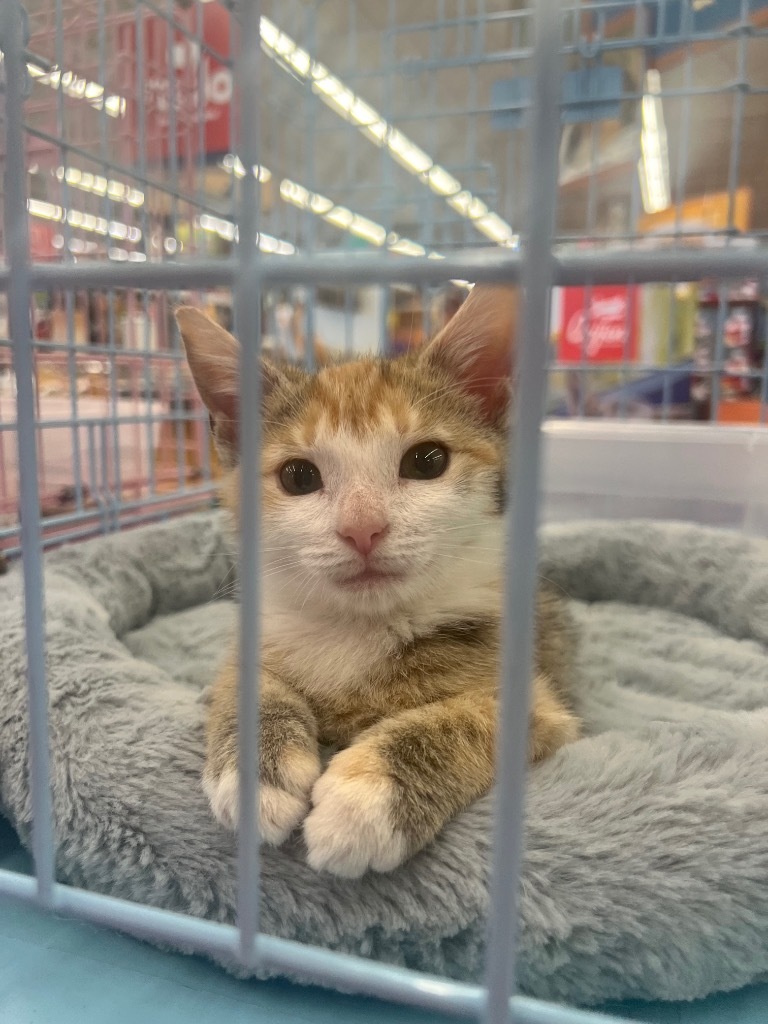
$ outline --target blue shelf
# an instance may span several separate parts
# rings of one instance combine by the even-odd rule
[[[666,400],[671,405],[681,405],[690,402],[691,373],[694,367],[692,361],[687,361],[662,370],[650,372],[643,377],[632,380],[621,386],[597,392],[592,396],[606,402],[627,403],[634,401],[641,402],[650,406],[661,407]],[[557,417],[565,417],[569,415],[566,401],[560,401],[550,411],[550,415]],[[590,369],[600,373],[600,364],[596,364]],[[628,368],[631,373],[631,364]]]

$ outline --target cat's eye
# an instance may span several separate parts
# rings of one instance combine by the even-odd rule
[[[436,442],[427,441],[415,445],[406,452],[400,463],[399,474],[401,478],[417,480],[430,480],[441,476],[447,468],[449,459],[447,450]]]
[[[286,462],[279,471],[279,478],[282,486],[286,493],[293,496],[306,495],[321,489],[323,485],[321,475],[318,467],[308,460],[296,458]]]

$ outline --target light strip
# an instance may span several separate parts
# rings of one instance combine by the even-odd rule
[[[401,237],[394,232],[388,233],[385,227],[334,202],[330,199],[284,178],[280,187],[281,198],[304,210],[319,216],[341,230],[346,231],[377,247],[386,245],[389,251],[403,255],[424,255],[426,251],[420,244]],[[68,223],[73,227],[118,239],[136,242],[142,238],[140,230],[118,221],[112,221],[76,210],[65,210],[55,204],[38,200],[30,200],[28,206],[31,215],[44,219]],[[143,204],[144,194],[120,182],[93,175],[77,168],[60,166],[54,173],[57,179],[82,190],[124,201],[136,206]],[[201,228],[229,241],[236,241],[238,236],[236,225],[231,220],[204,213],[199,220]],[[295,247],[290,243],[262,232],[261,250],[266,252],[288,255],[295,253]],[[259,181],[269,181],[272,173],[265,167],[259,167]],[[238,173],[234,158],[227,164],[231,173]],[[439,253],[431,252],[431,258],[443,258]]]
[[[303,210],[313,213],[339,229],[346,231],[378,247],[386,246],[388,251],[402,255],[421,256],[426,255],[426,249],[419,243],[401,237],[395,232],[388,232],[384,226],[337,204],[327,197],[311,191],[289,179],[283,179],[280,188],[281,198]],[[434,252],[429,252],[430,258],[443,258],[441,254]]]
[[[70,166],[66,168],[59,166],[54,173],[56,178],[75,188],[100,196],[106,196],[114,201],[125,202],[134,207],[139,207],[143,205],[145,197],[143,192],[119,181],[83,171],[76,167]]]
[[[105,218],[97,216],[74,209],[67,209],[49,202],[33,199],[28,199],[27,206],[30,215],[42,219],[62,223],[66,223],[75,228],[120,240],[136,243],[142,239],[142,231],[138,228],[119,221],[109,221]]]
[[[107,255],[110,260],[121,262],[146,262],[147,258],[146,253],[135,251],[128,251],[122,248],[116,247],[109,247]]]
[[[87,241],[76,237],[70,239],[68,245],[69,251],[75,254],[91,254],[97,252],[99,247],[97,242]],[[63,249],[65,243],[62,234],[56,234],[51,240],[51,246],[55,249]]]
[[[232,221],[209,214],[202,214],[199,218],[198,222],[201,229],[207,232],[215,234],[228,241],[238,241],[239,235],[238,228]],[[296,251],[295,246],[291,243],[260,231],[258,238],[260,251],[281,255],[293,255]]]
[[[332,200],[318,193],[312,192],[303,186],[286,178],[281,181],[279,192],[282,199],[302,209],[321,217],[338,228],[355,235],[375,246],[382,246],[387,239],[387,231],[383,226],[361,215],[353,213],[346,208],[335,204]],[[230,153],[225,156],[220,165],[224,170],[240,178],[245,176],[245,169],[239,157]],[[263,165],[258,165],[253,168],[254,175],[263,183],[268,181],[273,177],[271,171]],[[221,237],[229,237],[230,229],[225,227],[225,234]]]
[[[227,153],[218,166],[239,178],[245,177],[245,169],[239,157],[231,153]],[[255,165],[253,169],[254,176],[258,177],[258,180],[263,183],[269,181],[272,176],[270,171],[262,165]]]
[[[115,118],[121,118],[125,115],[127,107],[126,99],[118,94],[105,94],[104,86],[81,77],[70,71],[63,71],[56,66],[46,71],[29,62],[27,68],[29,74],[34,80],[55,90],[61,89],[68,97],[83,100],[95,109],[105,111],[108,116]]]
[[[392,242],[388,247],[390,252],[402,255],[413,256],[422,256],[426,255],[426,251],[424,247],[418,243],[412,241],[408,239],[400,238]]]
[[[280,195],[283,200],[320,217],[329,223],[362,239],[377,247],[383,246],[387,239],[387,231],[383,226],[361,215],[354,213],[345,207],[337,205],[330,199],[318,193],[314,193],[289,179],[283,179],[280,186]]]
[[[647,214],[655,213],[668,208],[671,202],[671,195],[667,137],[662,100],[660,95],[661,85],[659,72],[655,69],[649,69],[646,74],[646,90],[641,103],[642,126],[641,131],[641,156],[638,169],[643,205]]]
[[[266,53],[281,65],[285,65],[300,78],[310,81],[312,89],[327,106],[349,123],[354,124],[364,136],[379,146],[385,147],[399,164],[425,184],[436,194],[444,198],[454,210],[471,222],[478,231],[497,244],[511,246],[516,240],[511,226],[495,213],[490,213],[485,203],[463,187],[460,182],[443,167],[435,163],[429,155],[330,72],[326,66],[315,60],[286,33],[282,31],[267,17],[262,16],[260,24],[262,45]]]

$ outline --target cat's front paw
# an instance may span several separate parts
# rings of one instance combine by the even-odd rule
[[[360,744],[342,751],[333,758],[324,774],[316,782],[312,792],[312,809],[304,822],[304,833],[308,849],[308,863],[317,871],[323,870],[342,877],[353,878],[361,876],[369,869],[381,872],[391,871],[406,859],[408,852],[405,836],[395,825],[396,785]]]
[[[259,787],[259,811],[258,820],[260,835],[263,842],[276,846],[282,844],[305,817],[310,803],[309,796],[313,785],[320,773],[320,763],[314,752],[297,751],[286,756],[281,766],[281,776],[282,786],[274,785],[262,778]],[[217,820],[226,827],[233,830],[237,828],[239,812],[239,783],[237,767],[229,767],[216,777],[204,776],[203,785],[213,813]]]

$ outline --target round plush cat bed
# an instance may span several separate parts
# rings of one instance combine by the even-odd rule
[[[569,594],[583,631],[582,682],[576,699],[589,735],[531,771],[522,891],[520,987],[534,996],[585,1004],[625,998],[688,999],[742,986],[768,970],[768,543],[680,524],[592,524],[550,527],[543,532],[542,573]],[[235,919],[235,838],[212,819],[199,783],[203,752],[204,687],[211,679],[236,613],[217,593],[231,576],[219,513],[210,513],[58,550],[46,559],[48,677],[51,701],[51,755],[60,880],[94,890],[224,922]],[[487,892],[491,799],[486,797],[449,825],[433,845],[391,875],[369,874],[356,882],[315,874],[306,864],[300,837],[263,853],[262,928],[273,934],[466,980],[482,978]],[[30,810],[21,580],[18,568],[0,581],[0,806],[26,843],[29,837]]]

